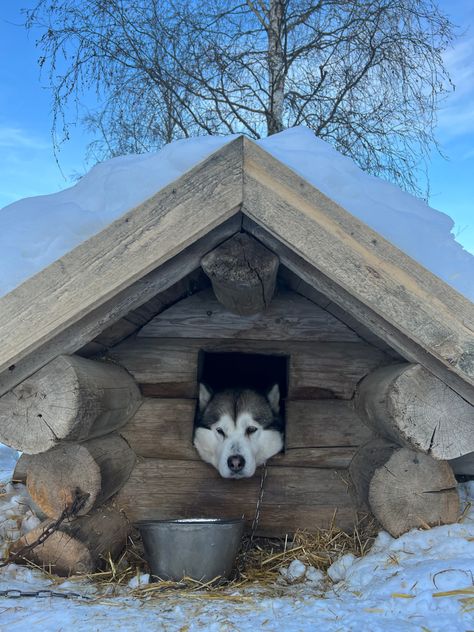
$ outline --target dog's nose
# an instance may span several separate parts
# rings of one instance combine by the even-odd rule
[[[236,473],[240,472],[244,467],[245,465],[245,459],[240,455],[232,455],[228,458],[227,463],[229,468],[231,472]]]

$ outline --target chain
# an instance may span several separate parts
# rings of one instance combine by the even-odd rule
[[[255,512],[251,528],[251,533],[244,552],[244,557],[246,556],[252,545],[254,540],[255,534],[259,524],[260,514],[261,507],[264,495],[264,485],[266,480],[267,474],[267,465],[265,461],[262,469],[260,481],[260,487],[259,494],[257,499]]]
[[[82,509],[90,495],[87,493],[81,493],[77,490],[73,502],[65,508],[57,520],[47,526],[35,541],[22,547],[16,551],[11,553],[6,559],[0,562],[0,568],[4,567],[11,563],[14,563],[18,560],[24,558],[25,554],[41,544],[55,532],[66,519],[71,519]]]
[[[4,590],[0,590],[0,597],[12,598],[14,599],[27,597],[34,598],[52,598],[75,599],[91,600],[91,597],[72,592],[61,592],[49,590],[48,589],[35,591],[24,591],[16,589],[8,589]]]

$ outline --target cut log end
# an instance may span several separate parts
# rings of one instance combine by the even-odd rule
[[[279,261],[277,256],[249,235],[242,233],[234,236],[203,257],[201,264],[204,271],[210,279],[217,299],[231,312],[241,315],[250,315],[262,312],[268,307],[274,294]]]
[[[124,425],[141,404],[140,392],[132,377],[122,368],[111,363],[94,361],[74,356],[59,356],[35,374],[20,384],[12,391],[0,398],[0,441],[14,448],[30,454],[45,452],[63,440],[80,441],[106,434]]]
[[[92,508],[100,505],[118,491],[127,480],[133,468],[136,458],[134,453],[123,438],[116,434],[112,434],[105,437],[91,440],[81,444],[69,443],[58,446],[42,454],[29,456],[27,464],[27,487],[31,497],[35,503],[48,517],[58,518],[67,507],[71,507],[78,495],[87,495],[87,500],[78,515],[83,515],[89,512]]]
[[[82,574],[94,572],[98,568],[102,566],[109,555],[114,559],[124,548],[129,531],[129,524],[123,513],[112,507],[106,507],[68,523],[62,523],[58,529],[41,544],[25,554],[24,558],[58,575],[65,576],[73,574]],[[53,521],[46,520],[15,543],[12,550],[17,551],[26,545],[33,543]]]
[[[456,522],[459,515],[459,500],[456,488],[456,480],[451,468],[447,462],[436,460],[429,456],[386,442],[381,439],[375,439],[360,448],[351,463],[349,471],[360,501],[364,505],[369,508],[380,523],[394,538],[413,528],[423,528]]]
[[[474,407],[462,398],[445,384],[420,365],[412,364],[396,364],[378,369],[366,377],[359,385],[355,399],[355,406],[362,420],[379,434],[394,442],[430,455],[439,460],[449,460],[474,451]]]

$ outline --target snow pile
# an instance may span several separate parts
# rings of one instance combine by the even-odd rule
[[[0,210],[0,263],[2,271],[0,282],[0,295],[6,293],[80,243],[101,230],[115,219],[149,197],[235,137],[202,137],[176,141],[156,153],[118,157],[97,165],[74,186],[58,193],[21,200]],[[446,215],[430,208],[426,203],[402,191],[396,186],[367,174],[306,128],[297,127],[259,141],[260,145],[354,215],[359,218],[466,296],[474,301],[474,258],[456,242],[451,232],[453,221]]]
[[[329,632],[358,632],[363,629],[373,632],[427,631],[434,632],[474,630],[474,510],[470,509],[469,498],[474,498],[474,482],[460,487],[466,510],[462,523],[425,530],[414,530],[396,539],[383,532],[379,534],[371,551],[363,559],[347,554],[333,564],[326,575],[296,559],[281,574],[281,580],[272,588],[231,589],[210,599],[205,593],[161,593],[158,597],[137,599],[131,591],[148,583],[150,576],[142,574],[123,587],[111,586],[107,592],[85,579],[56,580],[38,570],[12,564],[0,569],[0,591],[10,589],[25,591],[48,590],[79,593],[90,600],[47,598],[20,598],[0,597],[2,623],[5,629],[35,632],[54,632],[67,629],[80,631],[158,629],[173,632],[220,632],[237,629],[241,632],[269,631],[308,632],[319,629]],[[28,506],[28,496],[23,485],[7,484],[0,498],[0,549],[4,555],[6,542],[37,525]],[[4,460],[11,456],[0,451],[0,464],[6,472]]]

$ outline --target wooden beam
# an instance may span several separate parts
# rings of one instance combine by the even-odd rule
[[[472,404],[474,404],[474,387],[466,380],[448,370],[445,363],[443,363],[413,338],[403,332],[382,317],[366,304],[360,300],[350,291],[340,286],[300,256],[261,226],[249,218],[244,216],[243,221],[243,227],[270,248],[278,252],[280,262],[318,292],[324,294],[336,305],[362,323],[397,352],[403,359],[420,364],[426,368]]]
[[[193,243],[234,215],[242,202],[242,137],[226,145],[142,204],[119,218],[100,232],[25,282],[0,300],[0,340],[0,373],[18,365],[23,358],[36,352],[44,345],[60,335],[155,269],[171,259]]]
[[[0,395],[5,393],[60,354],[74,353],[119,319],[142,306],[156,295],[167,290],[190,273],[199,268],[202,256],[231,235],[241,229],[241,215],[237,211],[231,218],[188,247],[183,252],[126,288],[97,308],[79,317],[77,321],[69,325],[62,331],[53,335],[42,343],[30,354],[10,365],[7,370],[0,374]],[[102,345],[97,345],[97,351],[103,352],[107,350]],[[45,317],[49,313],[47,307]]]
[[[474,407],[419,364],[402,363],[380,368],[366,376],[357,387],[355,399],[355,407],[361,418],[377,433],[399,444],[443,460],[454,459],[474,450]]]
[[[283,263],[298,274],[298,269],[289,264],[286,250],[279,247],[280,242],[309,265],[309,283],[314,285],[314,270],[320,271],[316,276],[327,282],[316,286],[334,302],[370,327],[378,335],[406,357],[422,364],[464,397],[474,404],[474,308],[473,304],[363,223],[328,198],[288,168],[250,141],[244,140],[244,213],[272,236],[273,249]],[[258,232],[248,230],[258,238]],[[267,239],[264,244],[272,248]]]
[[[233,314],[244,315],[258,314],[268,308],[274,293],[279,262],[278,257],[247,234],[237,234],[203,257],[201,264],[204,271],[210,279],[215,294],[220,303]]]
[[[360,342],[359,336],[340,321],[322,308],[295,292],[285,290],[277,291],[270,305],[264,312],[248,316],[238,316],[225,309],[215,297],[213,291],[209,288],[196,293],[184,299],[158,315],[140,330],[137,337],[168,338],[237,338],[249,340],[288,340],[312,342]]]
[[[377,349],[362,342],[318,342],[310,343],[289,341],[212,339],[171,339],[137,338],[127,340],[110,350],[109,357],[126,368],[139,384],[144,395],[162,397],[194,398],[197,394],[198,366],[199,352],[231,352],[289,356],[289,380],[288,397],[295,399],[352,399],[357,383],[366,375],[377,367],[390,363],[390,358]]]
[[[18,450],[31,454],[43,453],[62,441],[81,441],[106,434],[124,425],[141,404],[141,393],[132,378],[123,368],[109,362],[97,362],[75,356],[60,356],[0,398],[0,441]]]
[[[129,480],[116,497],[116,504],[124,510],[131,522],[147,519],[164,519],[182,517],[245,517],[249,528],[253,519],[261,481],[258,475],[248,479],[232,480],[222,478],[214,468],[203,462],[150,459],[141,459],[137,464]],[[269,466],[259,525],[259,534],[283,537],[287,533],[292,533],[299,529],[315,530],[318,526],[328,528],[333,521],[344,530],[353,527],[355,520],[355,506],[347,486],[347,472],[313,468],[294,468]]]

